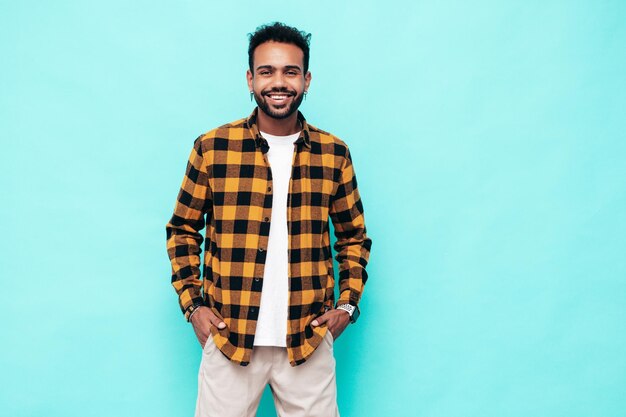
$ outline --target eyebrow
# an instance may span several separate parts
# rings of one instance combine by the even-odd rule
[[[256,68],[256,71],[258,71],[262,69],[268,69],[272,70],[276,69],[276,68],[270,65],[261,65]],[[287,65],[283,68],[285,68],[285,70],[295,69],[299,71],[303,71],[302,70],[299,66],[295,65]]]

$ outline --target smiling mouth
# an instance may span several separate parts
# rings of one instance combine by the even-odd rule
[[[293,94],[289,93],[266,93],[265,96],[270,98],[272,100],[277,102],[281,102],[293,96]]]
[[[271,98],[277,100],[281,100],[286,98],[290,96],[287,95],[267,95]]]

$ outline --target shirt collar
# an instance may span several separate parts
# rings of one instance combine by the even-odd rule
[[[258,107],[255,107],[251,114],[246,120],[247,127],[249,128],[255,141],[257,147],[261,147],[264,140],[261,135],[258,128],[257,121],[257,116],[259,109]],[[310,140],[310,134],[308,125],[302,113],[298,109],[297,113],[297,117],[303,127],[298,138],[295,142],[297,144],[304,143],[305,146],[309,148],[311,147]]]

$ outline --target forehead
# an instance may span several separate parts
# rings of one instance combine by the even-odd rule
[[[260,44],[254,51],[254,67],[256,68],[262,65],[271,65],[277,67],[288,65],[296,65],[302,68],[304,56],[303,51],[296,45],[272,41],[271,41]]]

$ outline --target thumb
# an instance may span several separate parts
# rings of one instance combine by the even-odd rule
[[[226,326],[225,322],[216,316],[216,314],[210,310],[209,311],[209,319],[212,325],[213,325],[220,329],[224,329]]]
[[[327,321],[327,317],[326,313],[324,314],[312,321],[312,326],[318,326],[326,322]]]

